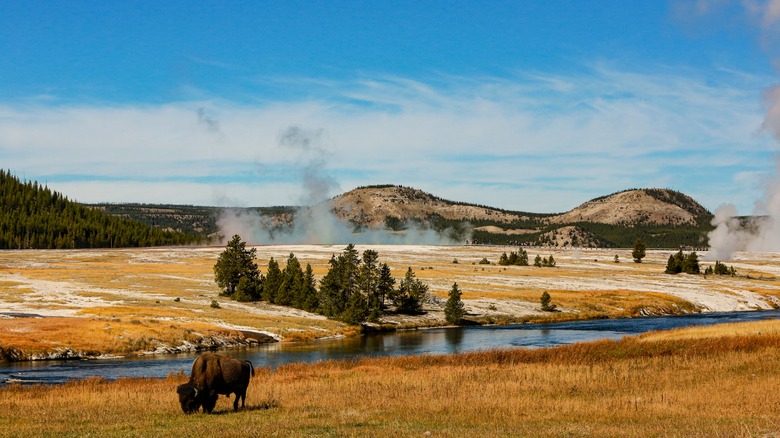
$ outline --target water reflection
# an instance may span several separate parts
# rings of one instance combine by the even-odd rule
[[[464,329],[462,327],[450,329],[445,331],[445,337],[446,343],[449,348],[449,353],[457,353],[461,352],[461,344],[463,343],[464,333],[463,334]]]
[[[309,343],[271,344],[249,350],[231,351],[226,354],[251,360],[256,367],[264,366],[274,368],[287,363],[329,360],[353,359],[366,356],[383,356],[417,354],[448,354],[510,347],[537,348],[604,339],[618,339],[627,335],[686,326],[780,318],[780,309],[771,311],[716,313],[683,316],[573,322],[543,325],[531,324],[526,325],[418,330],[351,338],[325,340]],[[12,382],[27,383],[56,383],[92,376],[103,376],[110,379],[122,377],[164,377],[172,372],[188,372],[196,354],[183,354],[173,356],[111,360],[77,361],[55,361],[10,364],[0,367],[0,384]]]

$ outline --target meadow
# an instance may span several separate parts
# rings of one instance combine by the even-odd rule
[[[84,355],[125,354],[163,349],[210,338],[235,339],[245,337],[248,332],[265,334],[283,341],[306,341],[326,337],[356,335],[361,329],[309,313],[266,303],[238,303],[221,296],[213,280],[213,266],[223,247],[183,247],[143,249],[0,251],[0,348],[15,348],[27,355],[43,355],[68,349]],[[556,268],[496,265],[501,254],[517,248],[497,246],[431,246],[357,245],[358,252],[368,248],[378,250],[380,261],[388,263],[395,278],[400,278],[409,266],[429,286],[433,300],[426,304],[424,316],[387,315],[384,319],[385,327],[407,328],[446,325],[442,305],[454,281],[460,286],[469,319],[480,323],[500,323],[635,316],[691,312],[766,309],[780,306],[780,257],[771,253],[738,253],[732,264],[739,276],[669,275],[662,273],[671,251],[652,250],[641,264],[631,262],[630,250],[604,250],[528,248],[530,258],[555,256]],[[330,257],[343,251],[343,245],[277,245],[257,247],[258,265],[264,272],[271,256],[282,264],[293,252],[303,265],[311,264],[318,280],[327,272]],[[542,312],[538,298],[547,290],[560,312]]]
[[[221,396],[214,414],[182,414],[174,388],[187,379],[185,375],[172,375],[165,379],[84,380],[56,386],[9,386],[0,388],[0,436],[368,436],[383,437],[416,436],[460,437],[465,436],[780,436],[780,324],[777,320],[683,329],[647,334],[618,341],[606,341],[535,350],[516,349],[443,356],[425,355],[351,361],[285,365],[274,370],[259,368],[249,387],[246,409],[233,413],[232,402]]]

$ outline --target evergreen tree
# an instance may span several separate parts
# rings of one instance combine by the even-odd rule
[[[682,272],[690,274],[700,274],[700,267],[698,262],[698,258],[697,253],[693,252],[684,257],[682,265]]]
[[[641,239],[637,238],[635,241],[634,246],[632,252],[632,256],[635,263],[641,263],[643,258],[646,256],[646,247]]]
[[[307,266],[303,278],[303,283],[298,301],[301,305],[300,308],[310,312],[315,312],[319,311],[318,293],[316,287],[316,282],[311,265],[307,263]]]
[[[427,297],[429,287],[417,279],[411,267],[409,267],[404,278],[400,283],[398,290],[396,292],[393,300],[399,313],[410,314],[418,314],[422,313],[423,302]]]
[[[555,304],[551,304],[551,297],[547,291],[544,291],[541,296],[540,299],[541,309],[544,311],[556,311],[557,307]]]
[[[542,259],[540,255],[537,255],[534,261],[534,266],[537,267],[542,267]]]
[[[682,249],[674,255],[670,255],[665,271],[665,273],[670,274],[686,273],[691,274],[701,274],[697,253],[693,252],[685,256]]]
[[[259,284],[249,279],[248,277],[244,276],[239,281],[234,293],[231,297],[235,300],[241,302],[249,302],[259,300]],[[260,275],[262,281],[262,274],[261,276]]]
[[[242,241],[240,235],[234,235],[227,245],[225,250],[220,255],[214,267],[215,281],[219,287],[223,290],[223,295],[229,296],[233,295],[241,279],[245,276],[251,284],[245,284],[247,292],[252,291],[256,291],[259,286],[260,275],[257,266],[254,262],[256,252],[255,248],[247,250],[245,242]]]
[[[719,275],[727,275],[736,276],[736,270],[732,267],[728,267],[723,263],[716,261],[715,268],[709,267],[709,273],[713,273]]]
[[[389,267],[386,263],[382,263],[380,269],[380,275],[379,279],[378,290],[379,300],[383,311],[385,307],[385,299],[391,297],[394,293],[394,289],[396,280],[392,277],[391,272]]]
[[[444,310],[446,321],[451,324],[459,324],[465,314],[465,307],[461,298],[462,294],[458,287],[457,283],[454,283],[452,288],[448,295],[448,299],[445,305]]]
[[[505,251],[500,257],[498,263],[499,265],[504,266],[509,265],[510,263],[509,259]]]
[[[263,284],[262,293],[262,299],[270,303],[276,303],[276,297],[281,285],[283,281],[283,275],[278,264],[273,257],[269,258],[267,273]]]
[[[366,321],[369,315],[369,311],[366,298],[362,292],[356,289],[350,296],[345,310],[341,314],[339,319],[349,324],[358,325]]]
[[[670,274],[676,274],[682,272],[682,258],[683,260],[682,249],[680,252],[674,255],[670,255],[666,266],[665,273]]]
[[[360,260],[353,244],[349,244],[341,255],[332,257],[330,262],[331,268],[322,280],[320,286],[320,304],[323,312],[326,316],[338,319],[342,319],[348,306],[352,306],[353,301],[352,297],[355,293],[359,293],[358,285],[359,269]]]
[[[380,293],[379,287],[381,272],[378,263],[378,253],[373,250],[365,250],[362,257],[362,263],[359,270],[359,289],[367,297],[367,307],[370,321],[378,321],[382,311],[382,299]]]
[[[529,264],[528,256],[527,251],[521,248],[518,253],[518,259],[516,264],[520,266],[528,266]]]
[[[301,304],[297,299],[300,295],[300,291],[303,286],[303,272],[299,262],[295,255],[291,253],[288,258],[287,264],[281,275],[282,279],[274,299],[276,304],[300,308]]]

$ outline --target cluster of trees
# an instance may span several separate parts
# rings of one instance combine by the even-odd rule
[[[397,287],[387,264],[379,262],[378,251],[365,250],[361,256],[351,243],[342,253],[331,258],[329,271],[322,279],[318,290],[310,264],[304,270],[294,254],[290,255],[283,270],[272,257],[269,261],[267,273],[262,275],[254,261],[256,254],[255,249],[248,249],[239,236],[235,234],[214,266],[215,281],[222,290],[223,295],[239,301],[266,301],[270,303],[294,307],[353,324],[377,320],[387,309],[386,302],[391,302],[397,313],[412,314],[421,314],[423,304],[428,297],[429,287],[416,277],[414,272],[410,267]]]
[[[690,274],[700,274],[700,268],[696,252],[692,252],[687,255],[685,255],[682,250],[670,256],[664,273],[671,274],[685,273]]]
[[[89,208],[69,200],[63,195],[35,182],[22,182],[9,171],[0,170],[0,249],[62,249],[160,246],[198,243],[201,238],[193,235],[161,230],[136,221],[113,217],[101,211]]]
[[[529,266],[529,261],[527,252],[522,248],[517,252],[510,252],[508,257],[505,251],[499,258],[498,264],[504,266],[510,265],[525,266]]]
[[[552,255],[548,258],[547,257],[543,258],[539,255],[537,255],[534,261],[534,266],[539,267],[554,267],[556,266],[556,262]]]
[[[528,252],[521,248],[518,252],[511,251],[509,255],[505,252],[499,258],[498,264],[502,266],[529,266]],[[556,262],[553,256],[543,258],[539,255],[537,255],[533,265],[537,267],[556,267]],[[487,258],[483,258],[478,264],[490,264]]]
[[[716,260],[714,267],[709,265],[704,271],[705,275],[711,274],[720,275],[725,275],[736,276],[736,269],[732,266],[727,266],[719,261]]]

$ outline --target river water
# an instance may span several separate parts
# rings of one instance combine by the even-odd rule
[[[280,365],[296,362],[311,362],[334,359],[349,359],[367,356],[389,356],[415,354],[446,354],[503,348],[538,348],[604,339],[618,340],[624,336],[688,326],[771,319],[780,319],[780,310],[714,313],[674,316],[584,321],[563,323],[428,329],[340,339],[323,340],[307,343],[280,343],[263,345],[257,348],[225,352],[230,356],[248,359],[257,367],[264,366],[274,368]],[[39,383],[52,384],[99,375],[108,379],[124,377],[164,377],[172,372],[184,371],[188,374],[192,362],[198,354],[182,354],[119,359],[51,361],[16,363],[0,366],[0,385],[11,383],[32,384]]]

